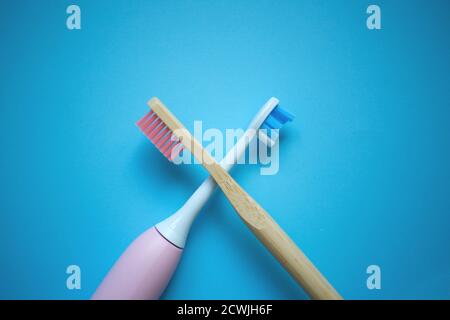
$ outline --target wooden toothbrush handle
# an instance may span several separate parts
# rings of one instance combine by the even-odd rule
[[[341,300],[342,298],[326,279],[284,231],[261,206],[242,189],[228,173],[220,169],[215,165],[207,166],[209,171],[215,179],[234,208],[242,219],[254,234],[277,259],[282,265],[291,275],[304,289],[312,299],[325,300]]]
[[[323,300],[342,300],[342,298],[321,273],[312,263],[308,258],[275,221],[266,213],[266,219],[263,226],[259,229],[249,225],[249,227],[256,236],[277,259],[298,283],[299,283],[312,299]]]

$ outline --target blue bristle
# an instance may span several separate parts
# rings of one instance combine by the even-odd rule
[[[271,112],[271,116],[272,116],[277,119],[277,120],[283,124],[284,124],[287,122],[292,121],[295,117],[295,116],[286,110],[285,110],[279,106],[278,106]]]
[[[266,129],[270,132],[270,129],[279,129],[286,123],[293,120],[295,117],[294,115],[278,106],[272,110],[272,111],[266,119],[262,125],[261,128]]]
[[[283,125],[283,123],[278,120],[278,119],[274,117],[270,114],[266,119],[264,123],[270,127],[270,128],[275,129],[280,129]]]

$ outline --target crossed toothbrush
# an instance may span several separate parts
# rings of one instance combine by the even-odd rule
[[[279,129],[286,123],[293,119],[293,115],[280,107],[276,98],[269,99],[252,121],[248,129],[233,148],[219,164],[201,145],[157,97],[148,101],[151,111],[136,123],[142,131],[170,162],[185,148],[200,162],[210,175],[179,210],[167,219],[150,228],[133,241],[116,262],[95,292],[91,299],[158,299],[168,284],[178,264],[192,223],[203,206],[212,194],[217,184],[221,189],[240,217],[255,235],[277,259],[281,264],[304,289],[312,299],[340,300],[342,298],[326,279],[274,220],[228,173],[234,163],[245,151],[250,141],[258,135],[259,139],[270,146],[274,144],[274,137],[266,135],[262,129]]]

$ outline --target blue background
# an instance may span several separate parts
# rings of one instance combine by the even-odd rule
[[[137,235],[177,210],[207,175],[200,166],[175,166],[166,161],[133,124],[147,111],[146,100],[158,95],[192,131],[194,120],[203,120],[203,128],[245,128],[257,110],[271,95],[280,98],[282,106],[296,114],[298,118],[282,131],[280,172],[275,176],[259,176],[259,166],[238,166],[233,172],[234,177],[267,209],[346,298],[358,299],[401,298],[450,298],[450,186],[449,1],[375,1],[382,9],[382,31],[371,31],[366,28],[366,9],[370,1],[74,1],[82,10],[82,30],[69,31],[66,27],[66,9],[70,1],[4,1],[0,13],[0,141],[2,153],[0,159],[0,298],[88,299],[114,261]],[[215,194],[194,225],[179,268],[163,298],[235,298],[302,299],[306,296],[245,227],[221,193]],[[70,264],[82,267],[82,290],[67,290],[65,269]],[[382,269],[382,290],[368,290],[366,268],[373,263]]]

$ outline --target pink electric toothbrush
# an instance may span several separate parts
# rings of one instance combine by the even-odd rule
[[[214,180],[210,176],[202,184],[176,213],[146,231],[133,241],[111,269],[93,295],[91,299],[158,299],[169,282],[181,256],[192,223],[217,186]],[[258,134],[258,138],[264,143],[272,147],[276,141],[278,137],[266,135],[263,129],[278,129],[287,122],[293,119],[292,115],[278,106],[279,101],[275,98],[271,98],[263,106],[250,124],[247,130],[237,143],[227,154],[220,164],[226,171],[230,170],[234,164],[244,153],[251,140]],[[157,147],[161,148],[164,155],[172,161],[176,155],[182,151],[182,145],[175,141],[169,141],[171,135],[164,132],[159,136],[151,137],[157,141]],[[142,124],[149,118],[138,121],[138,125],[142,130]],[[152,130],[160,124],[156,122]]]

